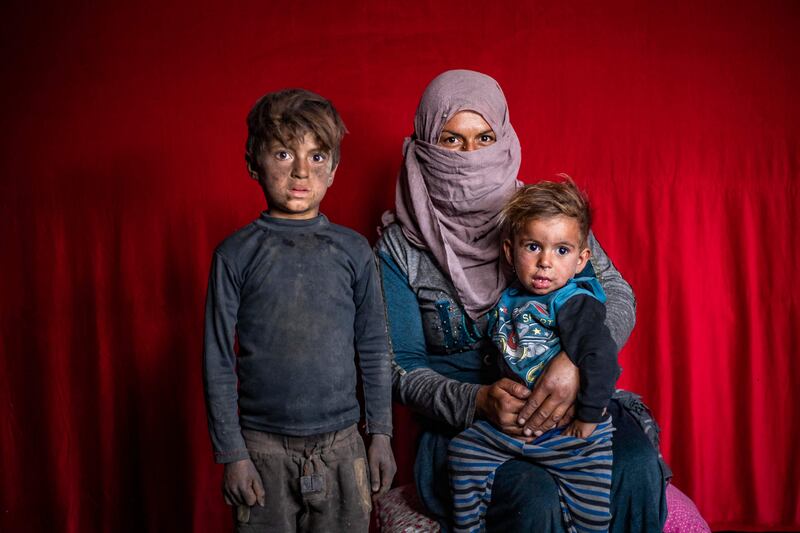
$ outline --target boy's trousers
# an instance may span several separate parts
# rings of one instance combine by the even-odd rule
[[[343,430],[305,437],[292,437],[244,429],[243,434],[252,460],[261,477],[265,492],[265,506],[239,507],[235,512],[236,531],[240,533],[285,532],[346,532],[351,533],[368,532],[371,507],[371,495],[369,473],[364,445],[355,425]]]

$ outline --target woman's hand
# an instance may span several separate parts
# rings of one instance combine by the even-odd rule
[[[482,418],[486,419],[505,433],[511,436],[527,440],[523,434],[523,428],[517,421],[520,416],[520,411],[526,404],[527,399],[531,395],[531,391],[522,384],[507,378],[502,378],[493,384],[482,386],[479,390],[476,401],[477,414]]]
[[[546,369],[539,377],[525,406],[520,409],[517,423],[525,436],[537,436],[554,427],[566,425],[574,417],[574,405],[579,387],[579,368],[571,362],[564,351],[553,358]]]

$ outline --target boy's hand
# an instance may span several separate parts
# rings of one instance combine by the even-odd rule
[[[368,462],[370,470],[371,488],[374,497],[384,494],[390,487],[396,472],[396,465],[390,442],[390,436],[383,434],[372,434],[368,452]]]
[[[578,420],[573,420],[571,424],[561,433],[566,436],[570,436],[585,439],[589,437],[598,425],[597,423],[591,423]]]
[[[225,502],[229,505],[239,505],[254,506],[257,502],[262,508],[265,504],[265,491],[260,476],[250,458],[225,464],[224,470],[222,491],[224,496]]]

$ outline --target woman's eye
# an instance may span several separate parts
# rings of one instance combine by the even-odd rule
[[[484,144],[488,143],[492,143],[496,141],[495,140],[493,136],[489,135],[482,135],[480,138],[480,142],[484,143]]]
[[[438,145],[449,147],[453,146],[457,146],[460,142],[459,136],[452,135],[448,135],[443,133],[440,137],[438,141]]]

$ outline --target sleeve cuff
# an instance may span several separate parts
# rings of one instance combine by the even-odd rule
[[[369,434],[383,434],[392,437],[393,435],[393,428],[391,424],[386,424],[376,423],[372,422],[367,424],[366,432]]]
[[[240,449],[226,452],[215,452],[214,455],[215,462],[218,464],[225,464],[251,458],[247,449]]]
[[[464,423],[464,429],[465,429],[471,426],[477,417],[477,396],[481,386],[480,384],[469,384],[471,389],[472,389],[469,393],[468,399],[469,403],[466,412],[466,419]]]
[[[582,422],[598,423],[604,420],[608,416],[604,413],[605,409],[604,407],[591,407],[582,405],[578,407],[576,418]]]

